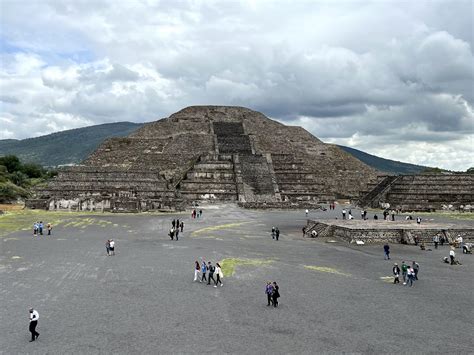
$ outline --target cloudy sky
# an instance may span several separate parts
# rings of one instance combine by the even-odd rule
[[[473,6],[471,1],[454,0],[446,1],[256,1],[144,1],[123,0],[65,1],[1,0],[0,139],[33,137],[61,130],[108,122],[125,121],[144,122],[166,117],[184,107],[199,104],[236,105],[249,107],[287,124],[302,126],[324,141],[347,145],[387,158],[462,171],[474,165],[473,60]]]

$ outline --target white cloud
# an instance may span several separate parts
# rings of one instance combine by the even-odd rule
[[[186,106],[194,104],[227,104],[247,106],[287,123],[301,124],[323,140],[351,145],[371,153],[396,155],[398,159],[455,169],[465,169],[472,165],[473,103],[472,4],[468,1],[407,2],[385,1],[366,2],[248,1],[237,2],[203,1],[121,1],[89,1],[3,2],[1,15],[3,40],[0,93],[3,137],[22,138],[85,125],[122,120],[143,121],[164,117]]]

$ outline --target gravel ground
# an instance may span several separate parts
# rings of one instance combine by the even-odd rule
[[[16,232],[0,238],[0,353],[250,353],[318,353],[322,352],[385,353],[473,353],[473,284],[474,256],[459,256],[463,265],[453,267],[441,262],[442,257],[448,255],[448,247],[424,252],[413,246],[391,245],[392,260],[384,261],[382,245],[359,246],[301,239],[301,228],[307,219],[303,211],[252,211],[239,209],[233,205],[205,206],[202,219],[191,220],[189,214],[96,216],[103,222],[56,227],[53,236],[35,239],[25,232]],[[228,258],[252,259],[256,265],[237,265],[234,276],[224,277],[224,287],[215,288],[193,281],[194,261],[202,258],[215,262]],[[391,284],[391,263],[415,260],[421,265],[419,279],[412,288]],[[264,289],[266,280],[278,281],[281,295],[279,308],[267,307]],[[37,330],[42,334],[37,342],[29,343],[28,310],[33,305],[41,315]],[[166,234],[172,218],[184,218],[185,230],[178,241],[170,241]],[[116,240],[116,256],[107,257],[104,244],[109,237]],[[334,218],[337,212],[311,212],[308,218]],[[278,242],[272,240],[268,230],[277,225],[282,233]],[[257,264],[269,260],[268,264]]]

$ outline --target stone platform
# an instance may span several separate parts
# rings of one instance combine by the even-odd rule
[[[319,237],[324,237],[339,238],[351,242],[358,240],[364,241],[366,243],[387,242],[409,244],[414,244],[414,238],[417,237],[419,241],[431,242],[434,235],[438,234],[443,235],[451,242],[459,235],[463,237],[465,241],[474,241],[474,226],[472,223],[438,222],[423,222],[419,225],[414,221],[400,221],[396,222],[385,220],[346,220],[338,219],[336,220],[308,220],[306,227],[306,237],[312,238],[312,231],[316,231]]]

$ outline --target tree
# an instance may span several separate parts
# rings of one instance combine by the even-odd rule
[[[11,173],[20,170],[21,166],[21,162],[20,162],[19,158],[14,155],[6,155],[8,156],[0,157],[0,165],[2,165],[6,167],[8,172]]]

